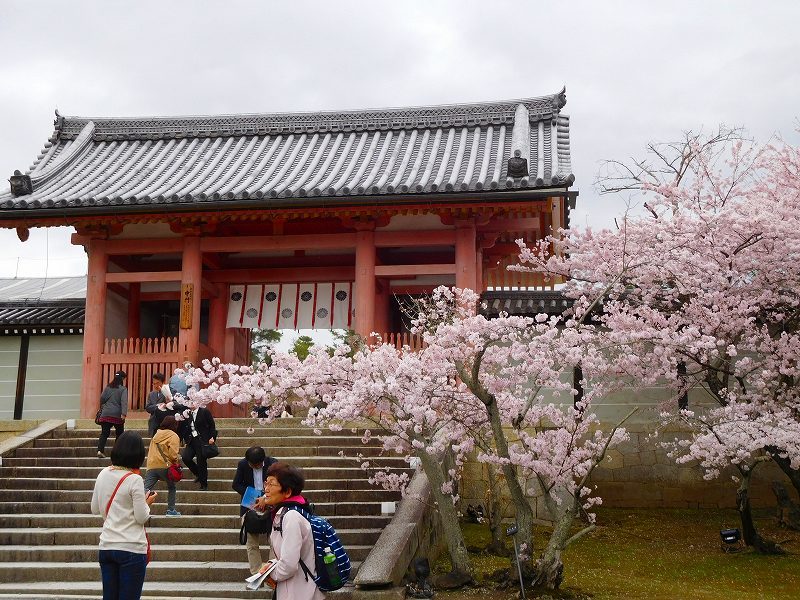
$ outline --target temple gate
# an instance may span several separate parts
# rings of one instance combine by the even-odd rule
[[[11,176],[11,189],[0,191],[0,226],[15,228],[23,241],[31,227],[70,225],[76,229],[71,241],[87,249],[88,265],[81,412],[85,418],[94,414],[102,387],[115,368],[127,368],[134,405],[144,402],[151,373],[213,356],[240,364],[249,362],[249,328],[351,328],[368,339],[374,331],[396,344],[408,339],[397,304],[397,295],[427,293],[442,283],[476,290],[545,288],[554,285],[529,274],[507,272],[517,253],[516,239],[535,240],[566,225],[575,199],[569,152],[569,118],[560,112],[566,102],[564,90],[557,94],[515,101],[362,111],[120,119],[57,116],[54,133],[29,171]]]

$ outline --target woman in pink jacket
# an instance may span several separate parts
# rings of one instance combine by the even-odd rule
[[[270,508],[273,512],[273,528],[270,537],[270,545],[277,564],[266,583],[275,588],[275,597],[279,600],[322,600],[326,596],[319,589],[311,577],[307,577],[300,565],[300,559],[313,572],[315,568],[314,545],[310,523],[299,512],[278,505],[294,502],[301,504],[308,503],[301,494],[304,486],[304,477],[300,469],[283,462],[278,462],[271,465],[267,472],[264,488],[265,493],[257,504],[259,509]]]

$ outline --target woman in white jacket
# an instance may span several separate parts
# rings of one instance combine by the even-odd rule
[[[264,485],[265,494],[260,499],[257,505],[260,509],[269,508],[273,511],[273,528],[270,537],[270,545],[277,564],[267,581],[269,585],[275,588],[275,597],[279,600],[321,600],[326,597],[311,577],[307,577],[300,565],[301,558],[313,573],[315,566],[315,557],[313,537],[310,523],[298,512],[278,505],[293,502],[300,504],[308,504],[302,494],[304,479],[301,469],[279,461],[269,467]]]
[[[126,431],[118,437],[111,452],[112,465],[102,470],[97,478],[91,502],[91,512],[104,518],[99,545],[99,557],[103,587],[103,600],[135,600],[140,599],[146,570],[148,542],[143,526],[150,516],[150,506],[157,496],[153,492],[146,498],[142,477],[138,474],[146,456],[142,437],[136,432]]]

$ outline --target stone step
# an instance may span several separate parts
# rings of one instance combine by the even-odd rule
[[[226,582],[240,585],[240,590],[244,591],[244,580],[249,574],[247,561],[236,562],[216,561],[161,561],[155,560],[147,566],[146,582],[153,584],[157,582],[181,582],[185,590],[191,590],[194,594],[196,584]],[[75,561],[67,562],[38,561],[34,562],[0,562],[0,590],[3,590],[4,584],[34,582],[38,583],[67,581],[74,582],[100,581],[100,568],[97,562],[97,548],[94,547],[94,560],[82,562]],[[162,589],[153,585],[151,589]],[[361,564],[356,560],[356,566]]]
[[[149,533],[152,546],[152,558],[147,570],[162,562],[177,562],[190,563],[247,561],[245,547],[238,544],[160,544],[155,536]],[[98,554],[97,538],[88,544],[51,545],[47,546],[31,545],[7,545],[0,547],[0,571],[3,564],[10,562],[55,562],[68,561],[89,562],[97,560]],[[351,560],[363,561],[373,545],[353,545],[345,546]]]
[[[72,527],[27,529],[5,528],[0,529],[0,552],[6,546],[69,545],[94,545],[95,549],[100,535],[100,523],[95,527]],[[239,529],[218,529],[212,528],[200,529],[186,526],[169,528],[150,526],[147,531],[152,544],[177,545],[187,541],[194,545],[205,544],[212,546],[221,544],[237,546],[239,542]],[[374,545],[380,533],[381,529],[342,529],[337,532],[345,548]],[[182,518],[173,518],[172,521],[187,521]]]
[[[194,600],[211,598],[233,600],[267,600],[272,598],[272,591],[264,585],[259,591],[245,590],[244,575],[241,582],[195,583],[189,584],[185,582],[151,582],[146,578],[141,600]],[[30,582],[23,585],[12,583],[0,583],[0,600],[54,600],[54,598],[66,600],[102,600],[102,584],[98,581],[61,582]],[[351,596],[353,588],[350,584],[339,590],[326,593],[326,597],[342,600],[348,600]]]
[[[321,466],[304,467],[303,471],[307,482],[317,479],[344,478],[366,479],[369,474],[357,464],[351,462],[348,466],[332,468]],[[0,479],[7,479],[19,477],[28,478],[63,478],[63,472],[48,466],[7,466],[7,459],[3,458],[3,466],[0,466]],[[235,474],[235,469],[231,467],[222,467],[216,466],[215,459],[209,462],[209,480],[224,482],[224,487],[228,488]],[[70,476],[83,479],[95,479],[104,466],[99,464],[92,466],[76,466],[68,468]],[[399,468],[394,468],[394,472],[412,472],[406,463]]]
[[[58,514],[85,514],[89,503],[79,502],[0,502],[0,515],[27,512]],[[314,503],[317,514],[326,518],[332,515],[381,515],[381,502],[338,502],[336,503]],[[235,516],[239,514],[239,505],[201,504],[180,503],[180,498],[178,507],[183,516],[208,515],[222,515]]]
[[[20,513],[0,515],[0,523],[5,528],[54,528],[89,527],[98,528],[102,526],[101,516],[86,514],[71,514],[73,515]],[[194,516],[190,519],[166,517],[162,515],[152,515],[146,526],[167,529],[221,529],[238,531],[240,524],[240,518],[237,513],[228,515],[204,515]],[[340,532],[356,528],[381,529],[391,521],[391,515],[322,515]]]
[[[344,445],[314,446],[310,445],[304,446],[294,446],[273,447],[270,451],[270,455],[281,460],[293,460],[297,457],[334,457],[338,456],[351,457],[363,456],[376,457],[385,453],[380,446]],[[96,458],[97,447],[96,443],[90,447],[34,448],[20,448],[15,451],[13,457],[7,457],[16,459],[31,458]],[[215,460],[226,458],[235,459],[237,462],[243,458],[249,446],[233,447],[225,445],[220,445],[220,454]],[[110,454],[112,446],[106,445],[106,455]],[[386,454],[387,457],[397,458],[395,454]]]
[[[381,443],[377,438],[372,438],[367,444],[363,444],[359,436],[334,436],[325,434],[320,436],[310,435],[286,436],[282,435],[269,438],[253,435],[220,437],[220,443],[224,443],[225,447],[236,447],[246,449],[254,445],[260,445],[265,439],[269,439],[269,447],[274,448],[291,446],[306,447],[304,446],[319,447],[350,445],[360,447],[380,447]],[[68,447],[83,448],[96,448],[99,432],[90,436],[77,438],[39,438],[34,441],[33,448],[64,448]],[[150,440],[149,436],[142,436],[147,445]],[[113,433],[109,440],[114,441]]]
[[[58,456],[54,457],[23,458],[3,457],[3,467],[46,466],[63,473],[68,469],[78,467],[104,467],[110,465],[110,458],[103,459],[95,457],[78,458]],[[299,456],[292,458],[290,462],[294,465],[302,468],[325,467],[329,469],[333,468],[359,466],[362,461],[352,458],[333,456]],[[402,457],[392,456],[385,456],[371,459],[372,467],[377,468],[383,466],[403,467],[407,464]],[[236,457],[217,457],[208,462],[210,466],[235,470],[240,458]],[[110,453],[110,447],[105,450]]]
[[[85,503],[88,507],[92,497],[93,490],[0,490],[0,502],[20,502]],[[306,494],[307,499],[315,504],[326,503],[338,503],[359,501],[366,502],[380,502],[400,499],[400,492],[378,489],[368,490],[319,490]],[[182,481],[177,484],[177,501],[182,504],[198,504],[209,503],[230,505],[236,507],[240,501],[240,496],[234,491],[199,491],[196,483]],[[155,506],[166,501],[167,490],[165,482],[159,482],[154,489],[159,493]]]
[[[43,478],[22,477],[3,480],[3,488],[9,490],[74,490],[93,491],[96,480],[94,478],[74,479]],[[365,479],[315,479],[306,481],[304,491],[311,492],[318,490],[342,489],[357,490],[373,490],[377,487]],[[208,483],[210,492],[231,490],[232,481],[210,479]],[[183,485],[193,485],[191,473],[187,472],[186,479],[178,484],[178,490],[181,491]],[[159,483],[159,487],[165,489],[163,483]]]
[[[313,429],[301,426],[273,427],[260,427],[251,423],[241,426],[228,426],[217,421],[217,428],[222,438],[263,439],[275,439],[285,437],[292,437],[316,435]],[[91,428],[81,429],[56,429],[47,437],[54,438],[98,438],[101,430],[98,425]],[[339,431],[334,431],[327,429],[320,429],[321,435],[329,436],[356,437],[360,439],[368,429],[360,427],[354,431],[350,429],[343,429]],[[126,430],[136,431],[144,437],[149,435],[147,425],[132,427],[126,422]],[[249,433],[249,428],[253,428],[253,432]],[[112,439],[114,434],[114,429],[112,428]]]

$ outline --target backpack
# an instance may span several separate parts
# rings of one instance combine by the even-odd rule
[[[339,589],[349,580],[351,569],[350,560],[333,526],[325,519],[314,514],[309,510],[309,506],[292,502],[278,505],[288,510],[294,510],[301,514],[311,525],[314,547],[316,577],[301,558],[300,565],[307,579],[311,577],[321,591],[327,592]],[[324,558],[327,547],[336,557],[334,564],[340,580],[337,585],[331,581]],[[281,527],[275,527],[276,531],[282,532]]]

